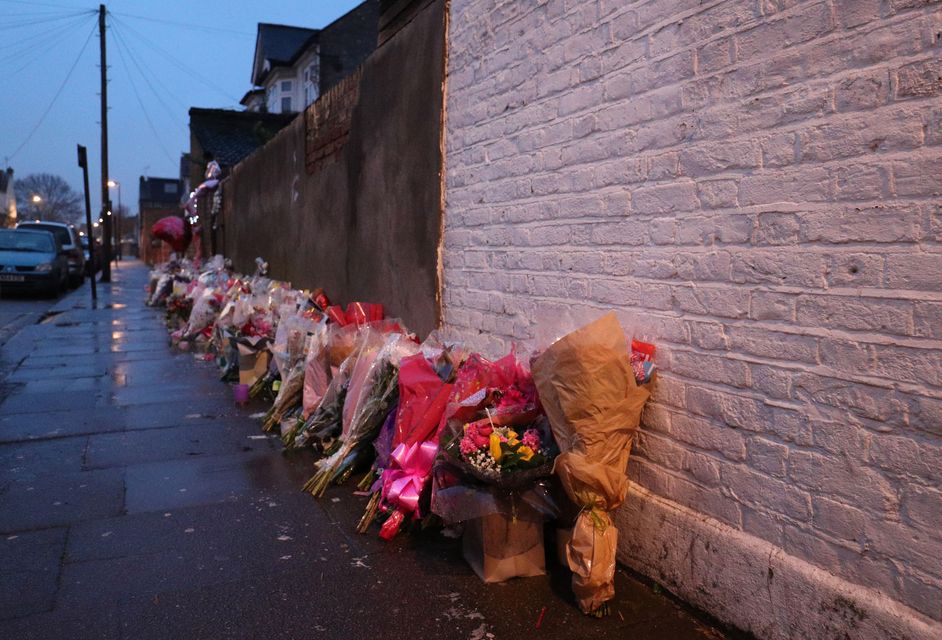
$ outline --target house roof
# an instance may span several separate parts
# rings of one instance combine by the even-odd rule
[[[260,88],[255,88],[257,89],[252,89],[246,92],[240,101],[240,104],[247,106],[252,99],[258,97],[264,99],[265,94],[265,90]]]
[[[210,153],[223,166],[233,166],[264,144],[276,133],[293,119],[297,114],[277,114],[219,109],[194,108],[189,110],[191,132],[197,139],[204,152]]]
[[[375,50],[378,37],[380,14],[380,0],[365,0],[357,6],[322,29],[319,36],[320,54],[320,94],[324,93],[354,70]]]
[[[139,201],[143,202],[168,205],[175,205],[180,203],[182,196],[182,189],[181,180],[174,178],[160,178],[144,176],[140,176],[139,181]]]
[[[293,26],[262,23],[258,23],[256,45],[252,73],[252,84],[261,85],[272,69],[277,66],[291,65],[307,48],[317,41],[319,30]]]

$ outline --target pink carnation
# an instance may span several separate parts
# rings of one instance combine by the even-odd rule
[[[522,444],[528,447],[534,451],[537,451],[541,445],[541,439],[538,431],[534,429],[527,429],[521,440]]]
[[[461,439],[459,444],[460,452],[464,455],[468,455],[478,450],[479,448],[472,439],[466,436]]]

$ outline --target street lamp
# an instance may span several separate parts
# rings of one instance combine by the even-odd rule
[[[114,220],[114,236],[116,261],[121,259],[120,220],[121,212],[121,184],[117,180],[109,179],[107,183],[108,187],[113,188],[117,187],[118,191],[118,205],[117,214]]]
[[[39,205],[44,201],[41,196],[37,194],[32,194],[31,200],[34,206],[34,211],[38,217],[38,220],[41,220],[42,211]]]

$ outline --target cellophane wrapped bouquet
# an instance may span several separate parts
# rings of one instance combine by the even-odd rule
[[[327,487],[334,482],[343,482],[358,464],[373,454],[372,445],[388,415],[398,401],[398,370],[401,359],[417,352],[418,346],[410,336],[397,332],[386,333],[369,326],[360,338],[356,361],[351,370],[344,404],[342,410],[342,432],[335,451],[317,463],[318,470],[304,488],[315,496],[322,496]],[[374,333],[379,333],[380,341],[375,340]]]
[[[379,535],[385,539],[393,538],[407,518],[420,518],[423,513],[421,504],[431,476],[432,465],[438,452],[438,439],[443,415],[450,397],[456,370],[462,356],[453,349],[441,347],[432,339],[423,344],[419,353],[402,359],[398,375],[399,397],[397,409],[390,417],[375,442],[376,458],[372,472],[360,484],[362,489],[370,488],[371,496],[357,530],[364,533],[378,515],[384,521]]]

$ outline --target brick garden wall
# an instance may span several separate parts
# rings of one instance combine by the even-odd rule
[[[444,2],[438,0],[425,6],[410,23],[376,49],[357,71],[325,93],[263,147],[235,166],[223,185],[222,250],[240,271],[252,273],[256,256],[263,256],[270,266],[270,275],[299,287],[323,287],[334,302],[366,301],[383,303],[389,316],[401,318],[406,326],[424,336],[439,323],[437,251],[441,232],[441,164],[440,131],[444,53]]]
[[[445,325],[494,355],[514,341],[533,344],[604,309],[615,308],[626,326],[657,340],[662,375],[628,471],[636,485],[621,515],[621,559],[721,618],[764,637],[940,637],[942,616],[942,102],[942,6],[932,0],[596,0],[574,1],[451,0],[447,102],[443,312]]]

